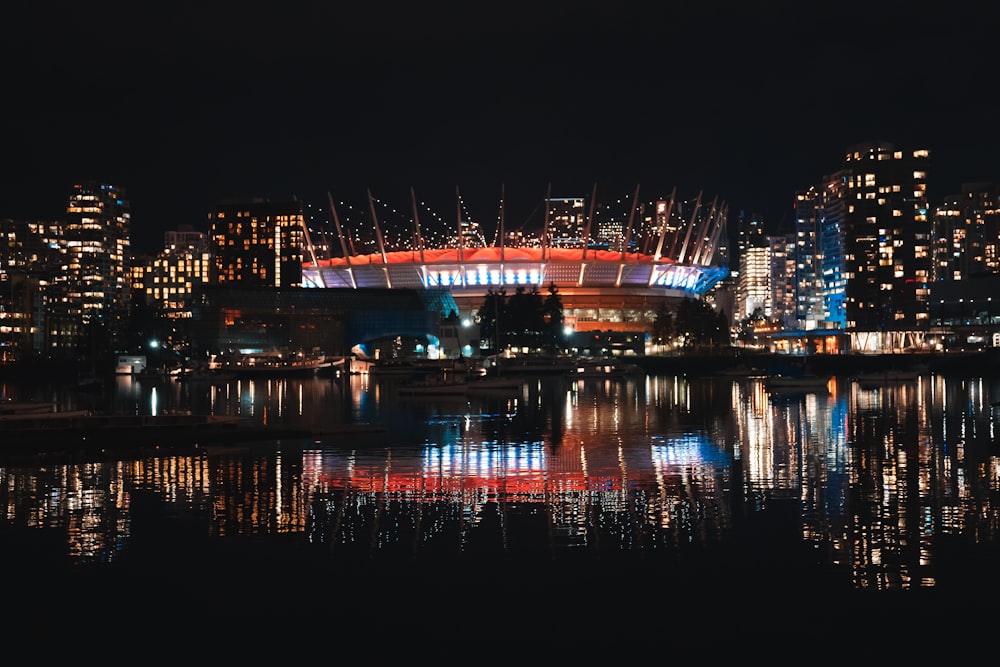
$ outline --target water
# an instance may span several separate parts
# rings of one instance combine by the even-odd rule
[[[455,397],[400,397],[397,383],[354,376],[346,382],[329,378],[238,380],[217,384],[120,379],[107,396],[80,395],[73,387],[0,384],[5,399],[54,401],[62,409],[88,407],[128,414],[156,414],[171,411],[242,415],[270,425],[308,425],[317,436],[159,451],[152,433],[146,446],[118,456],[115,452],[0,460],[4,568],[26,586],[6,607],[44,630],[72,612],[90,620],[128,610],[173,620],[211,612],[249,623],[266,619],[399,637],[420,643],[435,635],[438,655],[484,640],[482,632],[500,623],[537,624],[548,648],[558,653],[564,645],[619,656],[639,647],[664,648],[667,635],[756,638],[777,629],[832,642],[848,623],[922,627],[931,621],[954,622],[949,612],[961,606],[964,630],[993,604],[1000,564],[1000,466],[997,427],[1000,378],[928,374],[917,381],[864,390],[847,377],[836,377],[825,391],[772,393],[759,378],[636,377],[618,380],[535,378],[514,394]],[[383,425],[384,434],[336,434],[337,426],[362,423]],[[885,651],[920,650],[920,643],[886,644]]]

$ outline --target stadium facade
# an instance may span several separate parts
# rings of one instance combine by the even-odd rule
[[[541,232],[533,236],[505,232],[501,216],[495,243],[485,243],[476,223],[460,221],[445,246],[431,248],[423,241],[418,221],[414,223],[412,248],[388,249],[373,209],[374,252],[355,253],[353,241],[343,230],[331,197],[330,204],[341,254],[334,257],[327,247],[325,259],[311,244],[303,263],[302,286],[308,288],[450,290],[462,320],[472,320],[489,292],[513,293],[520,288],[545,293],[554,285],[562,301],[567,330],[582,332],[648,333],[658,308],[676,306],[683,298],[701,298],[730,273],[725,265],[726,207],[715,202],[702,207],[701,195],[686,213],[673,194],[669,199],[655,202],[647,216],[645,207],[634,204],[627,220],[595,227],[593,209],[585,221],[579,213],[584,200],[546,199],[545,220]]]

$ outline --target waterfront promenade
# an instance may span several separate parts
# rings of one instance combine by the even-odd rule
[[[1000,369],[1000,348],[990,348],[980,351],[940,352],[909,352],[874,354],[857,353],[794,355],[734,347],[703,352],[687,351],[678,354],[629,356],[629,361],[637,364],[648,373],[680,373],[690,375],[707,375],[742,364],[766,371],[770,367],[793,364],[806,364],[820,372],[838,374],[922,367],[933,372],[944,372],[952,370],[973,371],[984,369]],[[90,363],[82,361],[73,365],[62,361],[32,360],[20,363],[0,364],[0,380],[73,382]],[[109,381],[114,378],[109,365],[105,379]]]

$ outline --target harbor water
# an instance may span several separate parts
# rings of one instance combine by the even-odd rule
[[[462,657],[472,647],[519,655],[529,640],[554,655],[626,657],[649,650],[709,656],[762,638],[788,635],[832,645],[864,635],[888,656],[922,652],[944,625],[968,637],[992,618],[1000,563],[1000,376],[959,373],[862,385],[849,376],[832,375],[826,387],[775,390],[760,376],[633,375],[617,378],[526,377],[520,388],[441,396],[400,394],[400,379],[369,376],[237,379],[191,382],[124,376],[97,394],[39,380],[0,383],[4,401],[51,401],[59,410],[91,409],[120,414],[236,414],[266,425],[301,427],[308,435],[235,443],[192,442],[189,447],[160,447],[155,431],[137,442],[6,457],[0,444],[1,535],[7,588],[4,628],[52,635],[68,627],[88,634],[119,617],[134,638],[191,623],[250,628],[274,645],[276,627],[355,645],[363,637],[385,640],[365,650]]]

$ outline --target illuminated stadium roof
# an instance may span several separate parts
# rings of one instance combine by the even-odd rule
[[[560,291],[587,290],[657,293],[667,296],[701,296],[729,274],[725,266],[712,264],[721,233],[725,226],[726,207],[712,204],[710,212],[698,218],[701,197],[688,221],[671,218],[675,200],[657,203],[656,225],[647,231],[645,248],[656,248],[652,253],[632,251],[632,214],[619,231],[619,245],[629,251],[594,248],[589,220],[572,244],[576,247],[555,247],[546,209],[546,224],[539,237],[521,245],[505,245],[502,221],[498,230],[499,246],[467,243],[474,222],[460,221],[449,248],[425,248],[419,225],[414,223],[415,250],[388,250],[374,213],[374,206],[369,193],[378,252],[352,253],[353,245],[344,234],[331,198],[331,207],[343,256],[318,259],[312,245],[303,264],[303,286],[315,288],[371,288],[450,289],[456,296],[482,294],[489,289],[555,285]]]
[[[703,294],[729,273],[725,267],[682,264],[644,254],[561,248],[509,248],[486,247],[467,249],[456,248],[416,251],[401,251],[334,258],[306,264],[303,269],[304,287],[349,288],[368,287],[443,288],[482,291],[491,288],[555,284],[558,288],[579,287],[619,288],[624,287],[663,288],[698,295]]]

